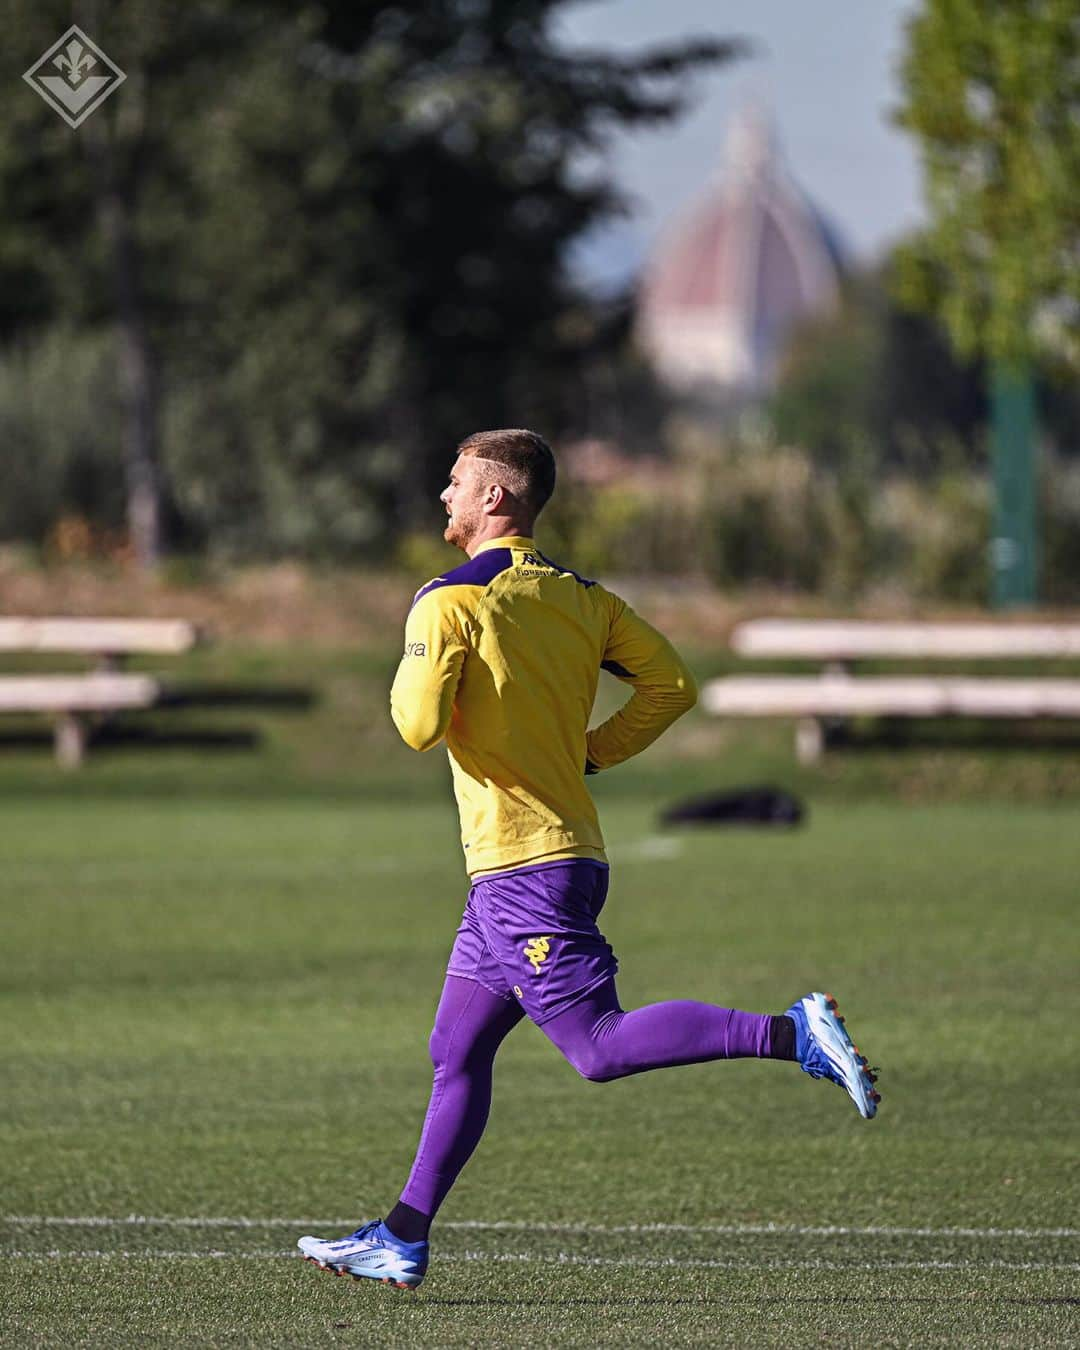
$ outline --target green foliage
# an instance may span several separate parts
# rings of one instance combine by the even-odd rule
[[[986,604],[988,579],[987,552],[990,518],[989,494],[986,479],[967,473],[947,473],[929,484],[901,478],[886,483],[873,503],[870,531],[874,535],[878,581],[894,584],[920,599],[940,598],[972,605]]]
[[[121,528],[123,521],[123,482],[116,469],[121,417],[117,390],[115,344],[111,332],[56,326],[33,340],[9,347],[0,359],[0,442],[4,474],[0,503],[0,538],[43,540],[59,518],[69,516],[91,519],[106,528]]]
[[[847,603],[884,588],[914,598],[981,603],[985,590],[986,489],[982,480],[967,474],[945,475],[924,482],[909,476],[840,476],[820,469],[806,452],[788,447],[771,450],[734,451],[719,460],[702,501],[702,524],[709,576],[725,587],[767,584],[803,593],[821,593]]]
[[[0,188],[6,207],[0,234],[0,336],[23,336],[64,320],[78,329],[106,325],[125,294],[125,322],[152,367],[161,404],[159,453],[187,543],[227,554],[351,554],[376,551],[397,531],[431,518],[455,441],[481,426],[535,423],[553,436],[575,421],[586,374],[606,333],[591,301],[572,285],[565,262],[571,243],[621,205],[607,172],[581,173],[584,154],[598,167],[612,130],[670,121],[687,105],[690,73],[736,54],[736,44],[703,38],[623,56],[565,51],[555,36],[560,0],[512,0],[508,3],[250,5],[241,0],[149,0],[101,9],[92,35],[127,73],[127,83],[74,134],[18,81],[19,75],[71,20],[66,6],[5,0],[9,87],[23,89],[0,131]]]
[[[645,574],[683,576],[692,570],[727,590],[764,585],[848,603],[885,591],[893,596],[979,605],[987,602],[990,495],[987,474],[941,455],[943,469],[915,474],[898,469],[834,472],[803,449],[772,444],[707,441],[697,447],[692,459],[673,464],[655,490],[641,485],[597,489],[567,488],[542,518],[541,529],[549,551],[596,575]],[[1059,603],[1080,602],[1080,475],[1073,460],[1047,453],[1042,470],[1046,542],[1042,568],[1047,598]]]
[[[905,94],[898,121],[914,132],[921,142],[932,221],[924,236],[902,253],[902,290],[908,301],[940,312],[959,350],[1022,366],[1047,351],[1080,368],[1080,216],[1076,208],[1080,163],[1080,35],[1075,0],[925,0],[908,27],[908,46],[902,69]]]
[[[808,457],[799,450],[780,449],[772,453],[730,453],[708,468],[703,503],[708,546],[706,555],[709,573],[724,586],[756,581],[797,589],[816,590],[822,585],[825,551],[822,547],[826,511],[822,483]]]
[[[887,338],[885,308],[875,277],[849,278],[838,311],[804,323],[788,342],[775,391],[766,408],[779,440],[807,447],[820,464],[840,469],[859,468],[882,446],[884,390],[897,367],[886,359]]]
[[[570,565],[588,574],[633,569],[643,550],[654,561],[663,549],[651,548],[641,537],[641,530],[655,529],[662,513],[650,507],[639,491],[617,486],[598,489],[574,483],[560,485],[542,517],[538,532],[542,534],[546,551],[554,557],[573,561]]]
[[[431,531],[407,532],[399,538],[396,551],[396,560],[405,575],[414,580],[416,587],[458,565],[464,560],[460,551],[448,544],[439,536]]]
[[[1041,572],[1043,593],[1048,603],[1075,604],[1080,600],[1080,463],[1048,455],[1044,459],[1040,513],[1043,524]]]
[[[796,330],[786,350],[776,390],[767,404],[767,417],[779,441],[804,446],[817,463],[843,475],[868,476],[898,470],[926,477],[963,465],[978,467],[984,462],[983,433],[986,409],[980,369],[955,358],[937,322],[900,306],[891,296],[894,269],[891,263],[878,270],[852,274],[846,280],[838,311],[809,321]]]

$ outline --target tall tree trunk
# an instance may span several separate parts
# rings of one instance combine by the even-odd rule
[[[138,302],[137,257],[131,240],[121,237],[117,242],[115,261],[120,343],[120,362],[125,408],[125,457],[128,528],[138,565],[144,569],[152,569],[160,559],[162,541],[158,455],[158,411],[157,388],[152,352]]]
[[[159,466],[159,404],[154,356],[147,328],[140,279],[140,257],[134,222],[138,186],[127,172],[121,178],[112,137],[104,118],[97,122],[92,118],[87,124],[87,142],[97,170],[98,217],[110,257],[120,350],[119,357],[122,395],[125,411],[125,461],[128,530],[137,563],[143,569],[152,569],[160,559],[162,548],[161,497]],[[137,137],[142,131],[141,81],[130,74],[124,92],[127,99],[124,133]]]

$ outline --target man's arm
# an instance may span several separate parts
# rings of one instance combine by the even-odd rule
[[[697,691],[693,676],[668,641],[617,597],[611,597],[614,610],[609,638],[602,663],[603,668],[633,687],[633,693],[625,705],[598,727],[589,732],[586,740],[587,772],[609,768],[638,753],[649,745],[669,726],[696,703]]]
[[[443,738],[450,724],[455,696],[467,648],[465,638],[447,595],[448,588],[439,588],[424,595],[414,603],[406,623],[404,652],[391,689],[391,716],[403,740],[416,751],[429,750]]]

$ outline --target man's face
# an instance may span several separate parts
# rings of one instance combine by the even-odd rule
[[[449,518],[443,536],[448,542],[464,551],[481,528],[485,514],[483,504],[488,487],[476,458],[469,456],[459,456],[450,472],[450,483],[439,496],[446,508]]]

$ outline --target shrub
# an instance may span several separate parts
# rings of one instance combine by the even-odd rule
[[[121,418],[112,335],[106,331],[78,334],[56,327],[37,340],[11,348],[0,357],[0,444],[3,448],[4,487],[0,497],[0,538],[43,544],[58,521],[82,518],[100,529],[121,530],[124,523],[124,474]]]

